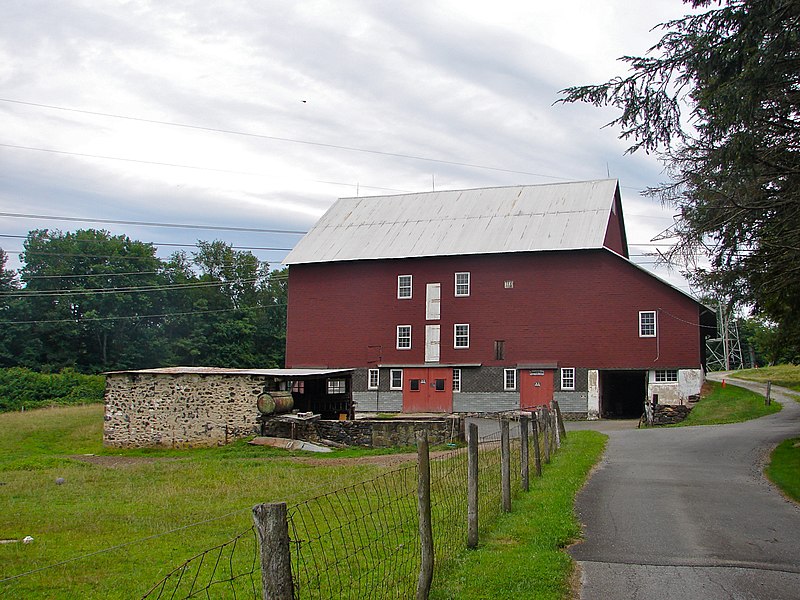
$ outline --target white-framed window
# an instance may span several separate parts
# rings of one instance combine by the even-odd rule
[[[412,329],[411,325],[397,325],[396,344],[396,348],[400,350],[411,349],[412,345],[411,330]]]
[[[344,379],[327,379],[327,392],[329,395],[338,394],[344,394],[346,391],[346,383]]]
[[[469,348],[469,324],[454,324],[454,348]]]
[[[575,390],[575,368],[561,368],[561,390]]]
[[[374,390],[378,389],[379,385],[379,369],[375,368],[370,368],[368,371],[368,386],[367,386],[369,390]]]
[[[452,374],[452,392],[461,392],[461,383],[462,379],[461,377],[462,373],[460,368],[454,368]]]
[[[517,373],[516,369],[504,369],[504,390],[515,390],[517,386],[516,383],[516,379]]]
[[[403,384],[403,369],[390,369],[390,389],[395,390],[402,390]]]
[[[504,283],[504,288],[507,289],[513,289],[514,287],[514,280],[505,280]]]
[[[656,318],[656,311],[639,311],[639,337],[656,337],[656,329],[657,325]]]
[[[655,370],[655,383],[678,383],[678,370]]]
[[[455,275],[455,296],[460,297],[465,297],[470,295],[470,272],[456,272]]]
[[[397,279],[397,299],[408,299],[412,298],[412,275],[399,275]]]

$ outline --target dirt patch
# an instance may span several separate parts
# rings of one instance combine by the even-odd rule
[[[131,456],[97,455],[71,455],[69,458],[94,465],[109,468],[123,468],[136,466],[146,464],[151,464],[156,462],[175,459],[169,458],[153,457]]]

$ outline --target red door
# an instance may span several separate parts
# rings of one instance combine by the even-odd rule
[[[452,370],[439,368],[409,368],[404,370],[403,395],[403,412],[441,412],[448,413],[452,412]]]
[[[520,373],[520,408],[525,410],[541,406],[548,406],[553,399],[554,381],[554,369],[544,369],[542,370],[522,370]]]

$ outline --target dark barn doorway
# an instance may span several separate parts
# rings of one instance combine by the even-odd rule
[[[643,405],[647,394],[647,371],[635,370],[637,371],[601,371],[601,418],[639,418],[642,414],[644,409]]]

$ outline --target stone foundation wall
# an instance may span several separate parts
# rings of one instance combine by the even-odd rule
[[[105,402],[104,445],[110,447],[183,447],[219,445],[257,433],[257,397],[263,391],[265,378],[251,375],[168,374],[111,373],[106,376]]]
[[[403,419],[339,421],[326,420],[291,422],[287,419],[277,418],[266,418],[262,426],[261,434],[266,436],[290,438],[318,443],[329,440],[343,445],[380,448],[414,446],[416,431],[424,430],[428,432],[428,439],[431,444],[439,444],[449,442],[454,437],[456,441],[464,441],[464,423],[462,418],[456,416],[441,419],[423,420],[407,420]]]

